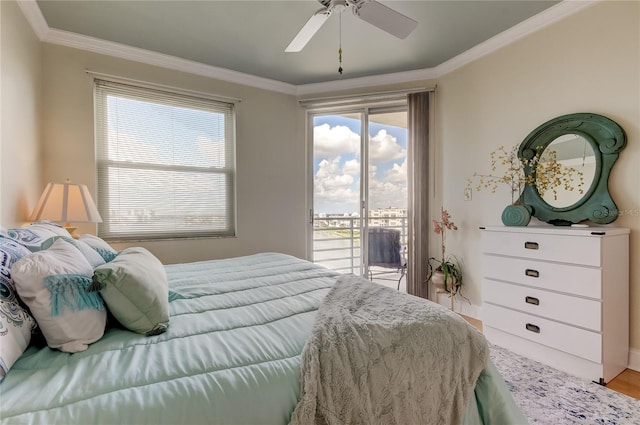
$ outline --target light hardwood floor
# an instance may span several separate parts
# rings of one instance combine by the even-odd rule
[[[608,383],[606,387],[629,396],[640,400],[640,372],[631,369],[627,369]],[[462,315],[464,319],[481,331],[482,331],[482,322],[477,319]]]

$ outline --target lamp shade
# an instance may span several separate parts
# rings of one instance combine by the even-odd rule
[[[68,180],[64,183],[48,183],[37,204],[31,215],[30,220],[34,221],[47,220],[64,223],[77,222],[103,222],[86,185],[72,183]]]

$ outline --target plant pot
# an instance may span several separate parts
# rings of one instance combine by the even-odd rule
[[[434,271],[431,277],[431,282],[434,287],[436,290],[444,292],[445,290],[444,281],[445,281],[443,272],[439,270],[435,270],[437,271]]]
[[[440,270],[433,271],[430,281],[435,289],[436,294],[441,293],[445,293],[449,294],[451,305],[451,310],[454,311],[454,297],[457,291],[452,293],[451,290],[457,286],[457,279],[453,276],[449,275],[447,278],[446,286],[449,290],[445,289],[445,279],[444,272]]]
[[[453,276],[449,275],[447,279],[447,288],[450,290],[448,291],[445,288],[445,280],[444,273],[440,270],[436,270],[431,277],[431,284],[435,287],[437,291],[442,292],[450,292],[453,287],[454,289],[457,283],[457,279]]]

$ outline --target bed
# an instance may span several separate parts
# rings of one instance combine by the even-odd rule
[[[84,351],[73,353],[62,352],[33,342],[13,365],[0,385],[0,424],[246,424],[288,424],[301,397],[301,356],[311,335],[319,308],[341,275],[320,266],[291,256],[277,253],[262,253],[243,257],[163,266],[167,276],[170,322],[165,332],[148,336],[122,328],[111,318],[103,336]],[[467,424],[509,423],[514,424],[526,422],[513,401],[503,379],[488,360],[478,378],[461,422]]]

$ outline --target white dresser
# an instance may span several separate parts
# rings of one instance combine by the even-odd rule
[[[629,229],[610,227],[595,227],[583,228],[540,226],[516,227],[489,226],[482,228],[483,272],[483,330],[489,341],[517,353],[578,376],[604,384],[612,379],[627,367],[629,348]]]

